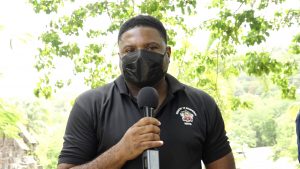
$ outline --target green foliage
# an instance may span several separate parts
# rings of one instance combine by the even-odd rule
[[[46,169],[51,169],[56,168],[58,156],[62,147],[64,130],[67,119],[71,105],[65,101],[68,99],[61,99],[57,98],[54,100],[46,100],[40,99],[36,100],[16,101],[15,105],[19,108],[23,109],[27,117],[27,120],[31,122],[27,124],[27,128],[29,129],[30,133],[34,135],[38,142],[34,155],[39,159],[39,163]]]
[[[269,36],[268,31],[272,29],[272,25],[262,17],[254,15],[256,14],[253,9],[244,11],[240,13],[236,13],[228,9],[225,8],[219,12],[219,18],[211,20],[205,23],[207,27],[211,32],[211,36],[215,39],[220,39],[221,43],[227,45],[231,43],[237,44],[242,43],[248,46],[252,46],[256,44],[259,44],[266,40],[266,37]],[[250,31],[246,31],[242,28],[248,26],[250,27]],[[244,35],[241,33],[244,31]]]
[[[45,133],[43,134],[41,133],[38,135],[36,137],[39,142],[39,144],[35,152],[36,152],[36,156],[38,157],[39,161],[40,164],[46,169],[51,169],[56,168],[57,164],[57,160],[62,147],[64,130],[61,129],[65,127],[64,123],[60,123],[60,128],[56,128],[49,131],[47,131],[44,129],[43,129]]]
[[[19,132],[19,128],[17,126],[18,123],[20,123],[24,122],[21,115],[16,108],[11,105],[8,104],[1,100],[0,101],[0,136],[4,135],[8,137],[18,137]]]
[[[274,14],[274,19],[273,24],[277,30],[284,26],[291,26],[298,22],[299,25],[300,19],[300,10],[298,9],[288,9],[284,10],[283,9],[276,11]]]
[[[296,35],[295,35],[290,46],[290,52],[293,54],[300,54],[300,33]]]
[[[294,74],[298,68],[297,62],[293,61],[286,62],[284,63],[279,61],[271,58],[269,53],[265,52],[258,53],[256,52],[248,52],[250,53],[246,53],[245,61],[246,69],[245,71],[250,75],[259,76],[257,77],[262,76],[267,77],[269,74],[274,84],[278,85],[281,88],[282,92],[282,97],[285,98],[295,99],[296,86],[292,85],[289,85],[289,77]]]
[[[280,11],[274,12],[274,18],[268,20],[260,13],[272,3],[279,5],[285,1],[276,1],[272,2],[262,1],[212,1],[210,8],[219,10],[218,16],[208,20],[193,27],[185,24],[185,18],[198,15],[197,8],[197,1],[186,1],[182,0],[172,1],[167,0],[161,1],[153,0],[135,1],[123,0],[121,1],[111,1],[91,2],[77,8],[71,14],[63,15],[59,15],[51,21],[49,30],[42,34],[40,39],[44,42],[44,47],[39,49],[39,55],[36,56],[36,69],[42,73],[41,77],[34,92],[36,96],[44,96],[49,99],[53,91],[71,84],[71,79],[57,79],[54,83],[51,77],[52,71],[56,67],[52,60],[62,57],[70,59],[73,63],[73,70],[75,75],[83,75],[86,84],[93,88],[104,84],[115,78],[119,73],[117,66],[106,56],[112,56],[116,55],[115,49],[108,46],[115,46],[117,39],[111,42],[111,37],[115,37],[120,25],[127,19],[140,13],[153,15],[165,23],[169,36],[169,45],[175,46],[174,55],[174,61],[180,69],[178,72],[185,72],[185,78],[179,75],[179,79],[189,82],[202,78],[200,82],[194,84],[195,87],[209,89],[213,92],[212,95],[220,95],[216,89],[218,85],[218,78],[236,76],[244,70],[251,75],[260,76],[271,73],[272,82],[282,89],[282,98],[295,98],[295,87],[290,85],[288,78],[291,74],[284,73],[284,66],[288,65],[292,72],[298,68],[292,61],[283,63],[270,57],[270,53],[266,52],[250,52],[237,56],[237,48],[245,45],[249,47],[261,44],[266,41],[270,31],[274,29],[279,29],[278,23],[285,23],[283,26],[299,25],[297,11],[291,10],[287,13]],[[200,60],[198,61],[199,57],[192,57],[188,58],[191,62],[200,62],[201,66],[195,66],[196,74],[194,70],[189,68],[189,64],[184,63],[183,59],[188,53],[181,51],[189,51],[195,48],[180,45],[179,34],[184,34],[188,35],[187,40],[198,32],[200,27],[210,31],[210,39],[207,50],[204,53],[196,50],[194,55],[204,57],[207,61]],[[63,9],[63,1],[30,1],[37,13],[44,11],[45,13],[57,12]],[[106,21],[103,26],[94,28],[88,24],[89,19],[95,22]],[[83,38],[93,43],[87,44],[81,44],[79,40]],[[204,70],[212,70],[205,75],[200,74]],[[289,15],[290,22],[281,19]],[[232,9],[232,3],[238,4],[236,9]],[[261,67],[255,67],[259,61]],[[215,74],[216,78],[207,77]],[[244,64],[241,64],[240,60],[245,60]],[[229,60],[234,62],[227,62]]]
[[[283,114],[287,104],[282,105],[280,100],[276,101],[272,98],[273,99],[262,99],[256,96],[247,95],[243,97],[251,98],[253,105],[253,109],[249,110],[240,110],[236,111],[229,126],[230,130],[229,135],[233,142],[237,143],[241,145],[246,144],[250,147],[273,146],[277,143],[277,134],[276,130],[278,129],[276,118]]]
[[[227,121],[227,129],[229,137],[234,144],[241,145],[246,145],[250,147],[265,146],[272,146],[274,151],[273,159],[276,160],[283,157],[290,157],[291,159],[296,160],[297,154],[297,149],[295,129],[295,121],[297,113],[299,109],[299,98],[295,100],[284,100],[280,99],[280,92],[273,86],[269,86],[268,91],[264,90],[265,86],[261,86],[257,79],[242,76],[237,83],[239,84],[236,93],[241,98],[246,98],[250,100],[253,106],[251,110],[236,110],[229,121]]]
[[[298,153],[296,139],[297,141],[295,125],[296,126],[295,122],[297,114],[300,109],[300,105],[299,102],[294,104],[293,104],[287,109],[286,113],[281,115],[278,119],[277,121],[278,125],[276,132],[278,136],[277,139],[277,143],[275,147],[274,148],[275,156],[274,154],[274,159],[277,159],[283,156],[287,156],[292,158],[296,160],[298,156]]]
[[[63,1],[61,0],[55,0],[51,1],[45,0],[30,0],[29,2],[33,4],[34,8],[34,11],[38,13],[38,12],[43,11],[47,13],[48,14],[50,14],[52,12],[57,12],[59,6],[63,4]]]

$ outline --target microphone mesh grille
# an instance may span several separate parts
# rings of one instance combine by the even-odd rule
[[[155,88],[151,87],[145,87],[141,89],[140,90],[137,96],[137,101],[139,108],[148,107],[157,108],[159,100],[159,96],[158,93]]]

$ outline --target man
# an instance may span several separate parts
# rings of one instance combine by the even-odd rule
[[[300,111],[299,109],[296,119],[296,131],[297,141],[298,155],[298,160],[300,164]]]
[[[99,88],[88,91],[78,97],[70,114],[65,133],[63,148],[59,157],[59,169],[73,168],[110,169],[142,169],[142,163],[141,154],[148,148],[159,148],[160,164],[161,169],[200,169],[202,160],[205,164],[207,169],[235,169],[234,161],[224,128],[224,123],[220,112],[214,100],[204,92],[182,84],[173,77],[167,73],[171,53],[171,49],[167,44],[167,35],[163,24],[158,20],[150,16],[139,15],[126,21],[120,28],[118,39],[121,75],[113,82]],[[140,89],[146,86],[153,86],[159,93],[159,105],[155,112],[155,117],[143,117],[137,105],[136,97]]]

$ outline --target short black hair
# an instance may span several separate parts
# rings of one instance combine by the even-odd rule
[[[138,26],[142,26],[151,27],[157,30],[161,35],[166,44],[167,44],[167,35],[166,30],[162,23],[162,22],[155,18],[151,16],[147,15],[139,15],[132,18],[131,18],[121,25],[118,36],[118,42],[119,42],[122,35],[122,34],[131,29]]]

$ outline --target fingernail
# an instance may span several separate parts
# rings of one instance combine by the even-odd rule
[[[158,125],[160,126],[161,124],[160,120]]]
[[[161,145],[163,145],[165,143],[162,141],[160,141]]]

